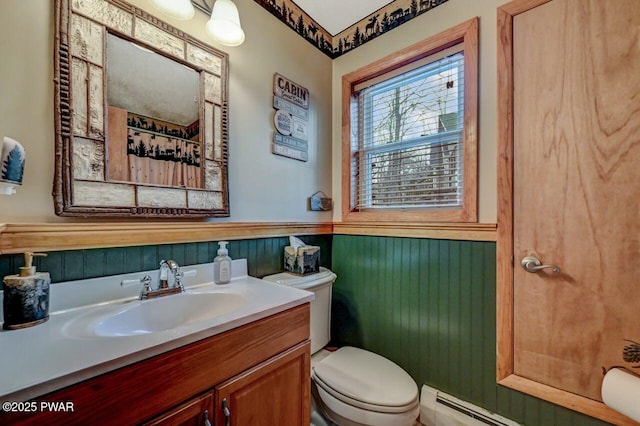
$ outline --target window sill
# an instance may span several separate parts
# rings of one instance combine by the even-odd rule
[[[471,241],[496,241],[496,235],[497,225],[494,223],[424,223],[406,222],[364,221],[346,221],[333,223],[333,234],[400,237],[421,238],[456,240]]]
[[[360,211],[352,211],[343,205],[343,220],[347,222],[392,222],[439,223],[477,223],[477,214],[475,210],[469,211],[461,208],[459,209],[396,209],[382,210]]]

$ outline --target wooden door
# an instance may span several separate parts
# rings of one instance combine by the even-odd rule
[[[275,425],[308,426],[310,421],[310,343],[307,341],[231,379],[216,387],[215,395],[216,407],[216,425],[235,425],[270,426]]]
[[[213,421],[213,406],[214,395],[210,392],[194,398],[186,402],[164,414],[148,422],[144,423],[144,426],[211,426]]]
[[[505,98],[507,105],[501,107],[501,119],[511,120],[507,110],[512,106],[512,123],[503,123],[502,136],[506,141],[512,125],[512,143],[500,142],[501,168],[511,168],[513,182],[509,182],[509,171],[501,172],[499,235],[499,269],[512,273],[512,294],[500,289],[501,296],[513,297],[512,316],[499,311],[499,324],[507,326],[512,319],[512,355],[504,355],[498,374],[506,377],[505,365],[511,363],[511,373],[518,377],[599,402],[604,367],[624,364],[621,353],[627,339],[640,340],[640,154],[640,8],[637,0],[557,0],[547,1],[523,0],[510,3],[499,14],[503,66],[512,68],[509,72],[502,70],[501,90],[512,91]],[[525,271],[520,262],[527,256],[534,256],[544,264],[554,264],[560,268],[559,274],[548,268],[533,273]],[[575,408],[575,401],[569,396],[547,389],[547,399]],[[511,51],[507,51],[502,37],[511,37]]]

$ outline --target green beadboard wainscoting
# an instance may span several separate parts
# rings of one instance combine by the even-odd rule
[[[408,238],[334,235],[311,235],[300,237],[308,244],[321,246],[321,266],[330,267],[339,275],[334,290],[333,315],[333,341],[338,344],[349,344],[369,349],[393,360],[406,369],[419,384],[426,384],[530,426],[587,426],[604,425],[600,421],[497,385],[495,381],[496,298],[495,259],[496,254],[495,243]],[[216,241],[208,242],[47,252],[49,257],[33,259],[38,270],[51,272],[52,283],[156,269],[160,259],[174,259],[181,265],[212,262],[218,247]],[[281,271],[283,247],[288,244],[287,236],[229,241],[229,254],[233,259],[247,258],[250,276],[260,277]],[[0,255],[0,276],[14,274],[23,263],[22,254]]]
[[[172,259],[182,266],[213,262],[218,246],[217,241],[177,244],[140,246],[116,248],[106,248],[49,252],[47,257],[33,258],[38,271],[49,272],[53,283],[157,269],[160,259]],[[249,275],[259,277],[283,271],[283,248],[290,243],[288,237],[266,238],[229,241],[229,255],[234,259],[246,258],[248,262]],[[306,244],[319,246],[321,250],[321,265],[329,267],[331,263],[331,235],[309,235],[300,237]],[[19,267],[24,265],[23,256],[19,254],[0,255],[0,277],[17,273]]]
[[[496,245],[492,242],[482,242],[383,237],[333,235],[332,267],[338,276],[334,289],[332,338],[336,345],[350,344],[376,352],[398,363],[421,385],[426,384],[524,424],[532,426],[586,426],[607,424],[597,420],[496,384]]]

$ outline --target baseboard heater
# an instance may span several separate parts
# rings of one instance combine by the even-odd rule
[[[426,426],[517,426],[520,425],[513,421],[467,402],[430,387],[423,384],[420,400],[421,409],[420,414],[420,423]]]

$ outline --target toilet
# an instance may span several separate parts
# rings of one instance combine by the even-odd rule
[[[419,413],[418,387],[411,377],[400,367],[391,361],[377,354],[358,348],[346,346],[332,352],[323,349],[330,339],[331,302],[332,286],[337,277],[332,271],[321,267],[318,273],[302,276],[294,275],[286,272],[264,277],[265,280],[314,292],[315,297],[310,306],[310,319],[312,403],[312,408],[316,409],[326,418],[340,426],[410,426],[416,424]],[[313,412],[312,418],[318,414]]]

